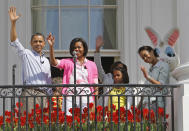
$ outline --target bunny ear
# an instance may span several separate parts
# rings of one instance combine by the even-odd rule
[[[174,28],[168,32],[164,39],[164,41],[170,45],[170,46],[174,46],[174,43],[175,45],[177,38],[178,40],[179,34],[179,30],[176,28]]]
[[[156,30],[154,30],[150,27],[146,27],[145,30],[150,39],[155,47],[159,44],[157,43],[161,43],[159,42],[161,41],[159,36],[157,32],[154,31]]]

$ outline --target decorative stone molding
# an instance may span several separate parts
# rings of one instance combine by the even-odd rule
[[[181,65],[175,69],[172,73],[172,75],[178,82],[179,83],[181,84],[182,82],[182,84],[187,83],[189,83],[189,62],[186,63]]]

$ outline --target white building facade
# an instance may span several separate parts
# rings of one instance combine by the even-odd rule
[[[100,3],[94,3],[94,0],[80,0],[85,3],[79,7],[88,9],[93,7],[96,9],[109,9],[115,10],[116,15],[115,16],[116,28],[108,31],[113,32],[112,34],[115,38],[114,42],[116,46],[109,47],[102,49],[102,56],[108,57],[112,57],[116,60],[121,60],[128,66],[130,81],[130,83],[143,83],[144,79],[139,67],[143,65],[147,66],[139,57],[137,53],[138,48],[143,45],[150,45],[151,42],[143,29],[147,26],[150,26],[157,30],[162,38],[172,27],[178,27],[180,31],[180,36],[175,47],[175,50],[180,59],[180,65],[171,73],[176,77],[178,81],[172,84],[179,83],[184,84],[184,87],[179,88],[176,98],[176,112],[175,117],[176,131],[188,130],[189,121],[187,121],[189,114],[188,112],[189,108],[189,92],[188,86],[189,80],[189,57],[188,53],[189,45],[189,7],[188,9],[189,1],[187,0],[111,0],[113,3],[100,5],[102,0],[96,0]],[[0,66],[0,84],[3,85],[12,84],[12,66],[16,63],[16,84],[21,84],[21,66],[20,61],[14,50],[8,45],[10,34],[10,23],[8,13],[8,8],[11,6],[15,6],[18,13],[21,13],[21,17],[17,23],[17,28],[18,36],[20,40],[26,48],[30,48],[30,44],[29,41],[34,29],[37,30],[35,26],[34,27],[35,20],[33,15],[34,11],[46,7],[44,6],[33,5],[32,2],[37,0],[1,0],[0,3],[0,37],[1,41],[0,56],[1,63]],[[86,39],[90,45],[89,56],[93,56],[95,46],[93,42],[93,35],[97,35],[105,31],[103,30],[94,31],[92,22],[96,19],[92,19],[93,15],[89,15],[92,11],[87,10],[87,16],[86,20],[88,20],[90,24],[86,25],[88,27],[82,35],[87,35]],[[64,57],[69,56],[68,48],[63,48],[61,44],[64,37],[64,31],[58,30],[58,44],[59,42],[58,50],[54,53],[58,57]],[[61,8],[68,8],[72,9],[76,8],[76,5],[61,5],[61,0],[57,0],[60,5],[51,5],[51,8],[59,7],[57,12],[61,12]],[[59,20],[58,27],[53,27],[59,29],[64,27],[66,31],[69,35],[69,30],[65,27],[61,25],[61,16],[58,16]],[[105,23],[103,20],[103,24],[99,23],[98,27],[101,28]],[[97,17],[101,17],[102,14],[95,13]],[[45,54],[48,56],[48,47]],[[47,33],[50,30],[46,30]],[[90,6],[91,4],[95,5]]]

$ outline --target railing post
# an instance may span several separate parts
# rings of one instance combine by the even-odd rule
[[[72,107],[73,111],[72,109],[72,113],[73,117],[72,115],[73,121],[73,130],[75,130],[74,119],[74,114],[75,116],[74,111],[74,110],[76,106],[76,93],[77,95],[76,86],[76,60],[77,56],[76,53],[74,50],[75,53],[72,54],[74,54],[73,58],[74,62],[74,93],[72,105],[73,109]]]
[[[15,105],[15,95],[16,97],[15,91],[15,87],[13,86],[13,98],[10,100],[12,101],[11,104],[12,102],[11,109],[12,110],[13,109],[14,111]],[[15,71],[16,65],[15,63],[12,67],[12,85],[16,85],[15,84]]]
[[[74,55],[73,59],[74,59],[74,96],[76,96],[77,92],[76,92],[76,55]],[[76,99],[74,100],[74,105],[76,101]],[[75,98],[76,98],[76,97]]]
[[[172,123],[172,131],[174,131],[175,126],[174,125],[174,121],[175,123],[174,118],[174,88],[171,88],[171,95],[172,93],[171,102],[171,113],[172,117],[171,115],[172,121],[171,119]]]
[[[12,67],[12,85],[15,85],[15,71],[16,65],[15,63]]]

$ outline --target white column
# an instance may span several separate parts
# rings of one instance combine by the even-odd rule
[[[179,81],[177,82],[184,85],[176,90],[175,95],[175,130],[181,131],[187,131],[189,128],[189,120],[188,122],[189,114],[189,70],[189,54],[188,56],[189,48],[189,43],[188,45],[189,39],[189,7],[188,9],[189,1],[187,0],[177,0],[177,17],[178,27],[180,30],[180,36],[178,44],[179,44],[180,51],[180,66],[179,66],[172,72],[173,76]]]
[[[180,65],[173,73],[173,74],[177,79],[179,82],[180,83],[188,83],[189,81],[189,57],[188,53],[189,49],[189,43],[188,45],[189,39],[189,10],[188,6],[189,2],[188,0],[178,0],[177,3],[177,17],[178,27],[180,30],[179,44],[180,54]]]
[[[8,67],[7,69],[8,60],[7,55],[8,57],[8,2],[7,0],[5,1],[0,1],[0,14],[1,18],[0,27],[0,41],[1,39],[0,45],[1,49],[0,47],[0,58],[1,62],[0,67],[0,72],[1,76],[0,77],[0,81],[1,85],[6,84],[7,84],[8,78]]]

